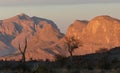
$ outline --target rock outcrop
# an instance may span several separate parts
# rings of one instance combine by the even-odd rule
[[[8,59],[12,59],[17,58],[15,59],[20,59],[20,53],[18,49],[18,44],[20,44],[22,48],[23,46],[24,48],[24,42],[26,37],[28,41],[28,44],[26,56],[27,60],[31,58],[36,59],[44,59],[44,60],[48,58],[48,59],[52,59],[54,55],[54,51],[53,53],[51,49],[48,48],[51,46],[61,39],[63,36],[63,35],[57,27],[55,23],[53,21],[46,19],[33,16],[35,17],[29,17],[28,15],[24,14],[20,14],[15,16],[14,17],[3,20],[0,21],[0,44],[1,42],[0,53],[1,51],[0,56],[2,56],[4,58]],[[49,50],[51,51],[48,51]]]
[[[82,23],[82,25],[81,27],[81,23],[76,23],[76,20],[73,26],[73,23],[68,29],[67,34],[67,36],[75,36],[73,37],[80,39],[78,40],[82,41],[83,45],[84,46],[82,46],[78,49],[76,49],[74,53],[75,55],[78,54],[85,54],[94,53],[98,50],[102,49],[107,48],[108,51],[110,48],[114,48],[115,47],[120,46],[120,37],[119,39],[120,35],[120,20],[117,19],[106,15],[102,15],[104,16],[98,16],[94,18],[86,24]],[[71,35],[68,34],[69,33],[71,33]],[[84,24],[84,28],[83,26]]]
[[[24,47],[25,39],[26,37],[28,41],[27,53],[26,54],[26,59],[29,60],[32,58],[33,60],[35,59],[37,60],[41,59],[43,60],[47,59],[54,60],[54,58],[55,54],[59,54],[69,56],[69,54],[66,48],[65,49],[65,45],[64,40],[65,42],[64,36],[57,27],[55,23],[52,21],[47,19],[36,17],[29,17],[29,16],[25,14],[21,14],[11,18],[3,20],[0,21],[0,59],[5,59],[10,60],[12,59],[19,60],[21,59],[21,55],[18,49],[18,44],[20,44],[22,48]],[[90,21],[81,20],[77,20],[72,24],[70,26],[67,31],[65,36],[70,37],[74,37],[80,41],[82,46],[81,46],[73,52],[73,55],[83,55],[87,54],[94,53],[102,49],[106,49],[109,50],[112,48],[120,46],[120,20],[117,19],[106,15],[102,15],[104,16],[98,16],[94,18]]]

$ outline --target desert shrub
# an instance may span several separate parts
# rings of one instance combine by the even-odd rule
[[[55,57],[55,62],[58,67],[62,67],[66,65],[66,60],[67,58],[66,57],[62,55],[56,54]]]
[[[55,73],[71,73],[70,70],[66,69],[67,68],[63,68],[61,69],[57,69],[56,68]]]
[[[62,55],[58,54],[55,55],[55,60],[57,61],[65,59],[66,57]]]
[[[71,68],[70,73],[80,73],[80,69],[72,69]]]
[[[48,68],[46,66],[42,65],[41,65],[32,73],[49,73]]]
[[[61,73],[69,73],[71,72],[67,69],[63,69],[62,68]]]
[[[108,54],[101,54],[101,55],[98,62],[98,68],[105,69],[110,69],[110,65],[111,65]]]
[[[113,58],[112,61],[112,63],[118,63],[119,61],[119,59],[117,58]]]

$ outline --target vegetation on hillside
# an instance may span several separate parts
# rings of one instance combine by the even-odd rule
[[[120,48],[114,48],[114,51],[112,48],[112,50],[101,53],[97,52],[99,53],[92,54],[81,56],[73,56],[73,60],[71,65],[70,63],[71,63],[69,59],[71,57],[65,57],[60,55],[56,55],[56,60],[52,62],[48,60],[44,61],[40,60],[39,61],[33,60],[25,62],[24,68],[21,64],[22,61],[0,61],[0,72],[6,73],[10,72],[8,73],[14,73],[12,72],[19,73],[104,73],[102,72],[107,73],[119,73],[120,71],[120,62],[119,58],[115,57],[111,58],[111,56],[112,52],[117,50],[120,49]]]
[[[24,48],[21,48],[20,43],[18,48],[22,56],[21,60],[19,61],[7,61],[1,60],[0,63],[0,72],[5,73],[119,73],[120,71],[120,58],[117,56],[120,52],[120,47],[117,47],[110,50],[106,50],[106,48],[100,48],[100,50],[97,50],[96,53],[85,55],[74,56],[73,54],[72,54],[75,49],[83,45],[79,42],[73,37],[70,38],[66,37],[66,41],[65,44],[67,48],[70,55],[70,56],[67,57],[63,55],[57,54],[55,56],[55,61],[49,61],[47,58],[46,61],[38,60],[32,60],[32,59],[29,61],[24,60],[27,58],[25,56],[27,48],[27,39],[25,39],[25,43]]]

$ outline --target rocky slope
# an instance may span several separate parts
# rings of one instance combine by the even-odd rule
[[[25,14],[21,14],[11,18],[3,20],[0,21],[0,59],[5,59],[9,60],[13,59],[18,60],[21,58],[21,55],[18,49],[18,44],[20,44],[23,49],[24,45],[25,39],[27,36],[28,44],[26,56],[27,60],[31,59],[29,58],[36,59],[40,59],[44,60],[47,59],[54,60],[54,55],[57,54],[65,55],[70,56],[66,48],[65,50],[64,36],[57,27],[55,23],[52,21],[47,19],[35,17],[29,17],[29,16]],[[77,39],[83,44],[79,48],[75,50],[73,54],[76,55],[82,55],[87,54],[94,53],[99,50],[106,48],[108,50],[115,47],[120,46],[120,20],[117,19],[109,16],[104,15],[102,16],[98,16],[94,18],[90,21],[81,20],[77,20],[73,22],[68,29],[66,34],[65,36],[78,38]]]
[[[67,31],[66,35],[69,36],[77,36],[81,35],[81,33],[84,28],[88,23],[88,21],[82,20],[76,20],[72,23],[74,24],[71,24],[67,30]]]
[[[104,15],[102,16],[98,16],[94,18],[86,24],[83,23],[81,24],[80,20],[79,23],[76,23],[76,21],[69,27],[67,32],[67,36],[71,37],[72,36],[76,37],[77,38],[81,41],[82,41],[83,45],[84,46],[79,47],[79,49],[76,49],[74,52],[75,55],[81,54],[85,54],[94,53],[98,50],[102,49],[103,48],[107,48],[109,50],[110,48],[114,48],[115,47],[120,46],[120,37],[119,39],[120,35],[120,20],[117,19],[109,16]],[[75,35],[69,35],[68,33],[71,33]],[[84,26],[81,26],[82,25]]]
[[[20,54],[18,48],[18,44],[20,44],[23,49],[24,45],[25,39],[26,37],[28,41],[28,44],[26,56],[27,59],[33,58],[34,59],[48,59],[46,58],[52,59],[54,54],[55,53],[51,51],[53,50],[48,49],[50,46],[54,44],[58,41],[63,37],[63,35],[57,27],[55,23],[53,21],[46,19],[33,16],[35,17],[29,17],[28,15],[24,14],[20,14],[18,15],[17,15],[11,18],[3,20],[0,21],[0,44],[1,42],[0,47],[0,56],[4,57],[2,58],[11,59],[20,59]]]

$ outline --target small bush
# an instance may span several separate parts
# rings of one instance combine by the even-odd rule
[[[32,73],[49,73],[48,70],[49,69],[45,66],[40,66]]]

